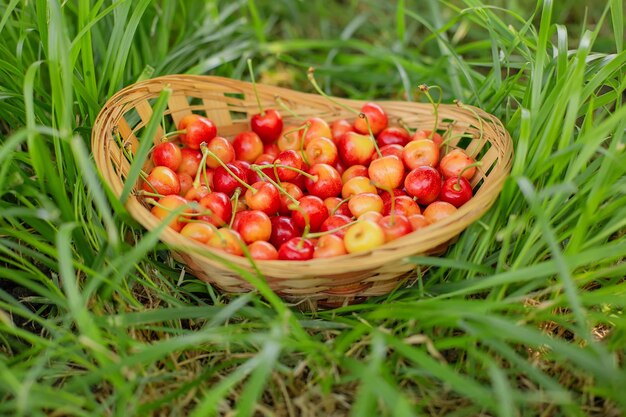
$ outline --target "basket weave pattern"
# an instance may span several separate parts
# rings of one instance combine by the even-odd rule
[[[477,108],[468,109],[453,105],[439,105],[439,129],[451,129],[453,135],[466,135],[469,139],[450,141],[450,146],[463,148],[483,163],[470,182],[477,191],[474,197],[453,215],[435,224],[384,245],[371,252],[312,261],[261,261],[256,264],[270,286],[279,295],[289,300],[306,300],[319,305],[336,305],[372,296],[387,294],[407,279],[416,266],[403,260],[410,255],[443,253],[451,241],[468,226],[484,214],[495,201],[511,168],[513,152],[511,138],[498,119]],[[193,112],[205,115],[216,124],[219,135],[227,138],[249,129],[248,120],[258,109],[251,84],[221,77],[180,75],[161,77],[137,83],[120,91],[106,103],[95,122],[92,135],[92,149],[96,163],[104,179],[119,198],[131,165],[124,154],[125,149],[136,149],[141,132],[152,116],[152,104],[166,85],[173,90],[165,114],[166,120],[176,125],[184,116]],[[199,252],[200,245],[169,229],[165,229],[159,238],[171,247],[174,257],[185,264],[192,274],[215,285],[226,292],[242,292],[251,290],[252,286],[222,263]],[[329,122],[342,118],[353,120],[354,115],[320,96],[276,87],[256,84],[264,108],[277,108],[275,97],[279,97],[301,118],[295,119],[283,114],[285,125],[299,125],[309,117],[319,117]],[[432,105],[392,101],[377,101],[388,114],[391,126],[401,120],[412,128],[431,129],[435,123]],[[152,216],[147,206],[135,196],[130,196],[125,205],[133,217],[149,230],[157,226],[158,220]],[[248,259],[220,253],[228,262],[248,270],[254,270]],[[343,103],[358,110],[364,103],[356,100],[337,99]],[[165,132],[160,127],[154,139],[156,144]],[[143,169],[148,172],[152,165],[148,159]]]

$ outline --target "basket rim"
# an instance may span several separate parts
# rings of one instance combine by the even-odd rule
[[[483,201],[477,202],[473,198],[448,218],[426,227],[418,233],[414,232],[367,252],[348,254],[335,257],[302,261],[270,260],[259,260],[254,262],[260,271],[265,274],[267,270],[275,272],[278,266],[282,269],[290,269],[292,273],[307,274],[306,269],[318,270],[322,265],[327,269],[350,262],[354,264],[353,271],[375,268],[388,262],[401,259],[411,255],[394,256],[393,252],[397,249],[414,244],[416,239],[426,240],[431,239],[433,247],[443,243],[460,233],[486,213],[495,202],[510,172],[513,156],[513,147],[510,134],[496,117],[474,106],[467,106],[479,116],[495,124],[502,136],[506,152],[501,152],[496,163],[502,167],[504,174],[490,182],[493,194]],[[110,131],[97,129],[107,118],[113,109],[124,103],[126,97],[147,88],[151,98],[157,97],[160,89],[182,82],[192,81],[202,84],[239,84],[243,86],[251,86],[249,82],[219,76],[172,74],[140,81],[124,87],[107,100],[97,116],[92,133],[92,153],[99,156],[105,149],[98,146],[101,139],[114,142]],[[174,251],[189,249],[196,253],[199,249],[208,250],[243,268],[250,270],[252,266],[249,258],[232,255],[213,249],[184,237],[169,228],[165,228],[158,237]],[[132,195],[124,205],[132,217],[148,230],[152,230],[160,222]],[[379,99],[360,100],[332,97],[337,101],[352,107],[359,106],[368,101],[374,101],[386,109],[409,106],[416,108],[432,109],[431,104]],[[257,83],[257,89],[270,93],[280,93],[294,95],[304,98],[319,100],[318,95],[265,84]],[[99,170],[105,180],[103,162],[103,158],[95,158]],[[451,104],[441,104],[439,108],[453,111],[459,107]],[[134,210],[143,210],[147,216],[138,216]],[[327,106],[341,112],[338,106],[328,103]],[[447,227],[452,227],[451,232],[445,233],[440,232]],[[120,194],[113,189],[112,194],[119,198]],[[493,174],[485,174],[485,181]],[[342,268],[342,273],[347,272],[347,268]],[[104,159],[111,163],[111,157]],[[107,187],[112,185],[106,180]],[[315,270],[309,275],[316,275]],[[479,202],[484,205],[478,207]],[[419,250],[415,255],[423,252]]]

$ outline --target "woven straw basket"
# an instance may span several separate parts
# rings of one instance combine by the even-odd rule
[[[483,215],[495,201],[511,168],[513,152],[511,138],[499,120],[479,109],[452,105],[439,105],[439,130],[451,129],[454,135],[464,135],[468,138],[450,142],[452,147],[461,147],[483,163],[470,182],[476,191],[475,196],[452,216],[430,226],[384,245],[371,252],[310,261],[259,261],[257,266],[272,290],[288,301],[305,301],[306,308],[331,307],[359,301],[371,296],[387,294],[398,286],[415,278],[416,265],[405,261],[409,255],[442,254],[450,243],[469,225]],[[92,150],[98,167],[104,179],[116,195],[120,197],[130,166],[122,148],[134,149],[152,114],[152,104],[166,86],[172,90],[164,118],[172,125],[189,113],[204,114],[216,124],[220,136],[231,138],[238,133],[249,129],[248,120],[258,109],[251,84],[221,77],[176,75],[162,77],[136,83],[115,94],[102,109],[94,125],[92,136]],[[200,246],[166,227],[159,237],[172,249],[174,257],[196,276],[227,292],[245,292],[255,288],[225,263],[253,271],[252,263],[246,258],[219,253],[227,262],[202,254]],[[301,118],[296,120],[283,113],[285,124],[300,124],[309,117],[319,117],[329,122],[338,118],[355,119],[353,114],[318,95],[296,92],[288,89],[256,84],[265,108],[278,108],[276,101],[277,96]],[[389,115],[390,125],[397,125],[399,120],[414,128],[431,129],[435,122],[432,105],[393,101],[377,101]],[[149,230],[158,226],[158,221],[141,200],[131,195],[125,204],[131,215]],[[343,103],[358,110],[364,102],[352,100],[337,99]],[[155,135],[155,143],[165,134],[160,128]],[[152,167],[149,158],[143,169],[147,171]]]

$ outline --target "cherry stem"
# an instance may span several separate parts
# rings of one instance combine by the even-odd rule
[[[359,220],[355,220],[338,227],[337,228],[322,232],[311,233],[307,235],[307,237],[312,238],[317,238],[322,236],[331,234],[336,233],[336,232],[351,226],[359,222]]]
[[[232,177],[237,181],[243,186],[254,193],[258,192],[255,188],[248,184],[236,175],[233,172],[216,154],[209,150],[205,142],[202,142],[200,146],[202,150],[203,156],[203,160],[205,154],[206,154],[214,158],[228,173]]]
[[[276,102],[279,106],[293,117],[295,118],[299,118],[301,117],[290,108],[284,102],[280,96],[276,95],[274,98]]]
[[[234,198],[234,203],[233,201],[232,207],[231,218],[229,222],[229,228],[232,228],[233,223],[235,218],[236,212],[238,205],[239,197],[241,193],[241,188],[237,188],[234,193],[232,198]]]
[[[316,181],[319,179],[318,176],[313,175],[295,167],[278,163],[272,163],[274,164],[258,165],[253,165],[260,168],[260,169],[271,168],[280,168],[289,170],[294,171],[312,180],[312,181]]]
[[[188,131],[185,129],[181,130],[178,130],[170,132],[165,134],[161,137],[160,142],[166,142],[170,137],[179,135],[180,134],[184,134]]]
[[[304,129],[302,135],[302,139],[300,142],[300,152],[302,156],[303,161],[308,165],[308,159],[305,150],[304,151],[305,148],[304,143],[305,145],[306,135],[311,125],[311,123],[307,121],[308,122],[304,125]]]
[[[255,96],[258,106],[259,107],[261,116],[265,116],[265,113],[261,103],[259,95],[257,89],[255,80],[254,73],[252,66],[252,61],[250,58],[247,60],[248,68],[249,70]]]
[[[371,139],[379,158],[382,158],[383,156],[378,146],[374,135],[373,134],[368,118],[364,113],[359,113],[359,117],[365,120],[368,131],[370,138]]]
[[[307,75],[308,78],[311,83],[316,91],[325,98],[337,105],[356,115],[359,115],[359,111],[344,104],[340,102],[328,95],[324,92],[322,90],[319,86],[314,76],[315,69],[311,66],[308,70]]]
[[[482,162],[481,161],[477,161],[473,163],[468,165],[461,170],[457,177],[457,183],[459,186],[460,188],[460,179],[467,170],[474,167],[480,167],[482,166]]]
[[[430,138],[432,140],[437,130],[438,126],[439,117],[438,116],[438,108],[441,103],[442,97],[442,91],[440,86],[434,86],[430,87],[424,84],[423,84],[418,87],[426,96],[429,101],[433,107],[434,111],[435,120],[433,128],[431,131]],[[429,91],[432,88],[438,89],[439,93],[438,101],[439,102],[435,103]]]
[[[411,131],[414,130],[401,118],[398,119],[398,124],[402,127],[412,136],[415,133]]]
[[[144,190],[137,190],[134,194],[138,196],[142,196],[153,197],[161,198],[165,196],[156,192],[151,192]]]
[[[334,207],[330,213],[331,216],[335,214],[339,207],[349,201],[352,197],[353,196],[350,196],[342,200]]]
[[[209,151],[207,146],[205,142],[202,142],[200,146],[202,151],[202,158],[197,169],[197,170],[193,184],[192,184],[194,188],[198,188],[200,184],[200,177],[203,170],[203,168],[206,175],[206,161],[209,155]],[[205,176],[205,183],[207,178]]]

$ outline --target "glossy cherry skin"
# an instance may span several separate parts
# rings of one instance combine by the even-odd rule
[[[272,165],[276,157],[269,154],[263,154],[254,161],[254,165]],[[252,169],[251,170],[248,177],[248,183],[252,184],[259,181],[267,181],[266,176],[260,175],[256,170]],[[278,181],[276,176],[273,167],[262,168],[262,173],[266,175],[274,181]]]
[[[354,127],[348,120],[344,119],[339,119],[334,121],[330,124],[331,134],[331,138],[333,142],[337,143],[343,134],[350,131],[354,131]]]
[[[281,135],[278,139],[276,143],[280,151],[288,150],[289,149],[293,150],[297,150],[301,149],[302,145],[302,141],[299,134],[298,130],[299,126],[291,125],[289,126],[285,126],[283,131]]]
[[[387,156],[392,155],[397,156],[402,162],[402,155],[404,148],[404,147],[398,144],[392,144],[388,145],[385,145],[379,148],[382,155],[383,156]],[[374,154],[373,159],[374,160],[380,157],[376,154]]]
[[[232,255],[241,256],[243,255],[243,241],[237,231],[224,227],[215,231],[207,243],[210,246],[221,250]]]
[[[338,160],[338,153],[336,145],[331,139],[324,137],[318,137],[310,140],[305,149],[305,153],[308,163],[312,165],[320,163],[324,163],[330,165],[335,165]]]
[[[198,204],[202,207],[199,210],[200,213],[207,213],[197,217],[200,219],[216,226],[223,226],[229,223],[232,215],[232,204],[227,195],[221,192],[214,192],[207,195],[200,200]]]
[[[389,215],[384,217],[378,221],[379,226],[382,228],[385,236],[385,242],[389,242],[394,240],[411,232],[412,232],[411,224],[407,217],[403,215]]]
[[[201,243],[207,244],[209,240],[212,236],[216,230],[209,224],[204,222],[193,222],[191,223],[187,223],[180,231],[181,235]]]
[[[200,149],[200,144],[204,142],[209,143],[217,134],[217,130],[215,124],[210,120],[205,117],[195,115],[191,115],[183,118],[178,126],[179,130],[184,130],[187,132],[179,134],[179,139],[184,146],[191,149]]]
[[[320,229],[320,232],[325,232],[333,230],[337,230],[331,234],[333,234],[343,238],[346,232],[347,228],[343,226],[353,221],[350,217],[343,215],[339,214],[335,214],[327,218],[323,223]]]
[[[451,204],[443,201],[435,201],[427,206],[424,210],[423,215],[430,223],[434,223],[442,220],[450,216],[456,212],[458,209]]]
[[[346,132],[340,139],[337,145],[339,156],[346,167],[357,165],[368,166],[375,152],[375,147],[371,137],[368,135],[361,134],[354,132]]]
[[[404,215],[404,216],[408,217],[414,214],[420,214],[421,210],[417,203],[410,197],[406,195],[401,196],[397,196],[394,201],[394,214]],[[391,200],[389,197],[384,203],[383,214],[387,215],[391,214]]]
[[[399,145],[403,147],[410,141],[411,137],[409,133],[406,129],[399,127],[387,127],[379,133],[376,139],[378,144],[381,148],[385,146],[395,144]]]
[[[329,235],[325,235],[320,237],[316,243],[314,251],[313,258],[329,258],[343,255],[347,253],[344,243],[343,239],[336,235],[331,234]]]
[[[418,167],[407,174],[404,182],[405,188],[408,194],[417,199],[417,203],[425,205],[430,204],[438,198],[441,189],[442,181],[440,173],[434,168],[426,166]]]
[[[291,211],[288,207],[292,204],[294,199],[297,201],[304,196],[302,189],[298,186],[292,183],[288,182],[282,182],[281,185],[284,191],[280,193],[280,203],[279,214],[283,216],[290,215]],[[289,198],[285,193],[291,196],[293,198]]]
[[[236,230],[241,236],[245,243],[249,243],[257,241],[269,241],[272,229],[270,217],[261,211],[257,210],[244,211],[238,220]]]
[[[263,114],[259,113],[252,116],[250,122],[251,130],[257,134],[264,143],[271,143],[276,141],[280,135],[283,129],[283,121],[279,112],[273,109],[266,109]]]
[[[394,189],[400,187],[403,182],[405,170],[404,165],[401,159],[394,155],[389,155],[373,160],[368,167],[368,174],[370,179],[375,186],[382,189]]]
[[[151,213],[160,220],[164,220],[171,212],[188,203],[182,196],[171,194],[173,195],[168,195],[162,198],[158,201],[158,205],[152,206]],[[180,215],[175,218],[167,225],[175,231],[178,232],[183,228],[186,223],[184,221],[186,214],[191,214],[191,208],[185,208]]]
[[[330,138],[332,135],[330,128],[326,121],[318,117],[313,117],[308,119],[306,123],[310,125],[307,129],[303,129],[299,130],[301,139],[305,148],[309,143],[312,139],[319,137],[323,137]]]
[[[278,189],[272,183],[259,181],[251,185],[254,190],[248,189],[245,194],[245,200],[248,207],[252,210],[259,210],[268,215],[273,215],[277,213],[280,208],[280,197]]]
[[[413,231],[419,230],[424,228],[430,225],[431,224],[429,220],[421,214],[415,214],[410,216],[409,215],[408,219],[411,225]]]
[[[152,153],[152,160],[156,166],[165,166],[169,168],[174,171],[177,171],[180,165],[182,159],[182,155],[181,150],[175,143],[169,142],[164,142],[155,146],[155,147]]]
[[[185,173],[189,175],[194,178],[197,173],[199,165],[202,159],[202,154],[199,150],[187,148],[183,148],[180,150],[181,154],[181,161],[177,170],[178,173]]]
[[[268,242],[264,241],[256,241],[249,244],[248,249],[251,257],[255,260],[278,260],[278,252],[276,248]]]
[[[281,260],[302,261],[312,259],[314,252],[314,243],[309,239],[300,237],[296,237],[289,240],[282,245],[278,251],[278,259]]]
[[[457,177],[460,175],[469,180],[472,178],[476,171],[476,167],[474,166],[468,168],[471,164],[475,163],[475,160],[469,156],[462,149],[454,149],[442,157],[439,165],[439,169],[444,177],[444,178]]]
[[[439,198],[442,201],[448,202],[456,207],[460,207],[472,198],[473,194],[472,188],[468,180],[463,177],[458,178],[456,177],[450,177],[444,181]]]
[[[263,143],[258,135],[250,130],[239,134],[233,139],[233,147],[236,155],[236,159],[245,161],[252,164],[263,152]]]
[[[219,136],[215,136],[207,145],[207,149],[216,155],[219,160],[224,163],[228,163],[235,160],[235,151],[231,143],[226,139]],[[214,169],[221,165],[213,156],[208,156],[206,160],[206,165],[209,167]]]
[[[318,232],[322,224],[329,215],[328,211],[321,198],[313,195],[306,195],[298,201],[300,210],[293,210],[292,217],[295,223],[300,229],[304,230],[307,223],[307,218],[310,225],[310,232]]]
[[[335,168],[327,164],[320,163],[312,166],[307,173],[311,175],[316,179],[305,177],[305,187],[309,193],[323,199],[330,197],[337,197],[341,192],[343,185],[341,181],[341,177]]]
[[[329,211],[329,215],[338,214],[350,217],[351,215],[347,202],[343,200],[339,197],[329,197],[324,199],[324,203]]]
[[[402,155],[403,162],[409,171],[420,166],[429,166],[434,167],[438,164],[440,155],[439,148],[435,143],[435,142],[429,139],[422,139],[409,142],[404,148]]]
[[[431,130],[416,130],[411,138],[411,140],[428,139],[434,140],[432,141],[439,147],[441,147],[443,140],[442,136],[438,133],[436,132],[433,134]]]
[[[263,153],[271,155],[275,157],[281,151],[276,142],[271,142],[273,143],[268,143],[264,144],[263,151]]]
[[[215,169],[213,177],[214,190],[217,191],[222,192],[229,196],[232,196],[237,188],[243,188],[242,184],[230,175],[223,166],[221,166]],[[238,178],[245,182],[247,181],[247,176],[243,169],[232,163],[228,163],[227,166]]]
[[[279,248],[284,243],[292,238],[301,236],[302,231],[295,223],[291,217],[283,216],[277,216],[271,218],[272,229],[271,233],[270,242],[274,247]]]
[[[148,192],[164,195],[179,194],[181,189],[180,182],[177,174],[169,168],[162,166],[155,166],[152,170],[143,184],[143,189]]]
[[[367,118],[373,135],[377,135],[388,126],[388,118],[385,112],[379,104],[368,102],[361,107],[361,111]],[[366,122],[364,118],[358,117],[354,123],[354,127],[357,132],[363,134],[369,134],[369,130]]]
[[[346,249],[349,253],[354,253],[370,251],[380,246],[385,243],[385,237],[383,229],[375,222],[370,220],[361,220],[349,227],[344,238],[344,242]]]
[[[195,201],[199,202],[203,197],[207,196],[210,192],[209,188],[205,185],[199,185],[198,187],[194,187],[190,188],[184,196],[188,201]]]
[[[277,166],[276,170],[278,177],[281,181],[291,181],[296,178],[299,174],[298,170],[302,170],[304,167],[304,162],[301,156],[297,151],[293,150],[286,150],[280,152],[276,157],[273,162],[274,164],[287,166],[293,168],[293,169],[278,167]]]
[[[358,217],[367,212],[372,211],[382,213],[384,205],[382,199],[378,194],[372,193],[363,193],[355,195],[349,200],[348,205],[351,212],[353,216]]]
[[[357,176],[352,178],[343,184],[341,194],[344,199],[352,196],[357,194],[368,193],[377,193],[378,191],[376,187],[372,184],[369,178]]]
[[[344,184],[354,177],[364,177],[368,178],[369,174],[368,173],[368,168],[362,165],[354,165],[347,168],[341,175],[342,182]]]

